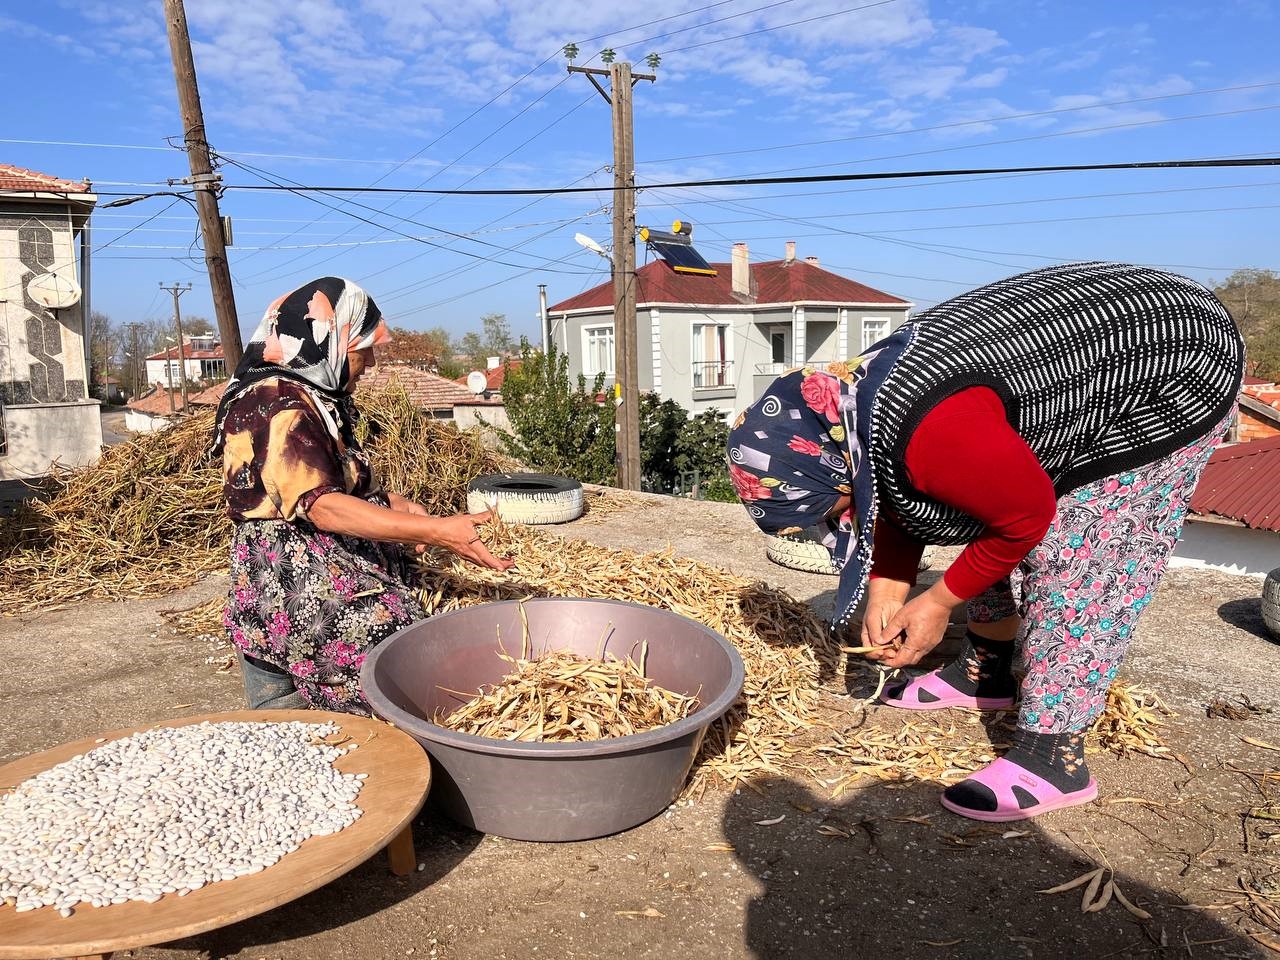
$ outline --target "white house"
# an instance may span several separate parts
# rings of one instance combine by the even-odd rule
[[[72,284],[87,286],[89,217],[97,200],[87,185],[0,163],[0,480],[17,480],[44,475],[55,461],[64,466],[81,466],[97,459],[102,443],[99,402],[88,395],[85,324],[88,308],[84,297],[66,296],[68,305],[50,309],[37,299],[41,283],[70,293]]]
[[[183,365],[188,381],[201,383],[226,378],[227,372],[221,344],[212,336],[186,336],[180,360],[176,345],[146,357],[146,379],[148,384],[180,385]]]
[[[853,358],[906,320],[913,303],[821,268],[817,257],[795,258],[795,243],[788,243],[785,259],[751,264],[746,243],[735,244],[732,264],[714,264],[716,277],[677,273],[664,261],[651,262],[637,271],[637,313],[640,390],[672,399],[694,412],[715,408],[733,415],[757,399],[777,375],[794,366],[817,365]],[[548,308],[549,323],[556,346],[568,354],[571,375],[604,373],[610,382],[614,372],[614,288],[610,281]]]

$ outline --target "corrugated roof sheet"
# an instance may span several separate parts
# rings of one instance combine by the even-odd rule
[[[727,263],[712,264],[719,271],[715,277],[676,274],[665,262],[654,261],[637,270],[637,305],[669,303],[731,306],[743,303],[782,304],[800,302],[862,303],[909,306],[908,301],[841,276],[804,260],[777,260],[750,264],[754,296],[745,300],[732,292],[732,266]],[[612,307],[614,302],[613,283],[609,281],[550,307],[549,311],[558,312],[579,309]]]
[[[1280,532],[1280,436],[1219,448],[1210,458],[1191,502],[1191,511],[1202,514],[1212,514],[1239,521],[1252,528]]]
[[[19,190],[37,192],[86,193],[90,190],[86,183],[66,180],[36,171],[7,164],[0,163],[0,190]]]
[[[358,391],[367,391],[395,383],[404,388],[417,407],[428,410],[451,409],[455,402],[471,400],[473,396],[467,388],[441,376],[409,366],[384,363],[375,367],[364,375],[359,382]]]

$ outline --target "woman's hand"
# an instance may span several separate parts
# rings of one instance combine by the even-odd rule
[[[491,520],[492,511],[475,514],[458,514],[447,517],[434,518],[432,534],[427,543],[444,548],[460,557],[478,565],[501,571],[509,569],[515,562],[509,559],[500,559],[493,556],[478,534],[477,528]],[[419,544],[419,553],[425,547]]]
[[[861,638],[863,646],[880,646],[891,642],[883,629],[902,607],[910,590],[911,585],[906,582],[885,578],[877,578],[870,581],[868,585],[866,606],[861,631]]]
[[[926,592],[906,603],[891,617],[882,633],[883,650],[867,653],[868,658],[894,668],[915,665],[943,639],[953,608],[961,601],[940,581]]]

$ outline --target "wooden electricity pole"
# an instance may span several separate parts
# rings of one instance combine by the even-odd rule
[[[191,176],[189,181],[194,189],[212,296],[227,370],[234,371],[241,358],[243,350],[216,191],[218,177],[212,170],[183,0],[164,0],[165,14]]]
[[[166,287],[162,282],[159,287],[173,296],[174,317],[178,342],[179,366],[183,413],[188,413],[188,384],[186,368],[185,344],[181,321],[179,299],[182,294],[191,290],[193,286],[189,283],[185,285],[177,283],[170,287]]]
[[[613,160],[614,176],[612,274],[614,289],[616,440],[617,483],[622,489],[639,490],[641,485],[641,464],[639,426],[639,351],[636,312],[636,264],[635,191],[632,87],[640,80],[656,81],[653,74],[632,74],[630,62],[614,62],[608,70],[570,66],[569,73],[584,73],[612,108]],[[607,92],[596,76],[607,76],[611,83]]]

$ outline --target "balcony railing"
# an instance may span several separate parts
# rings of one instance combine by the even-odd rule
[[[733,361],[696,362],[692,364],[694,389],[709,389],[729,387],[734,387],[733,368]]]
[[[828,361],[819,361],[809,360],[801,364],[790,362],[781,363],[777,362],[756,364],[753,371],[757,375],[766,375],[777,376],[800,367],[811,367],[817,370],[825,370]]]

